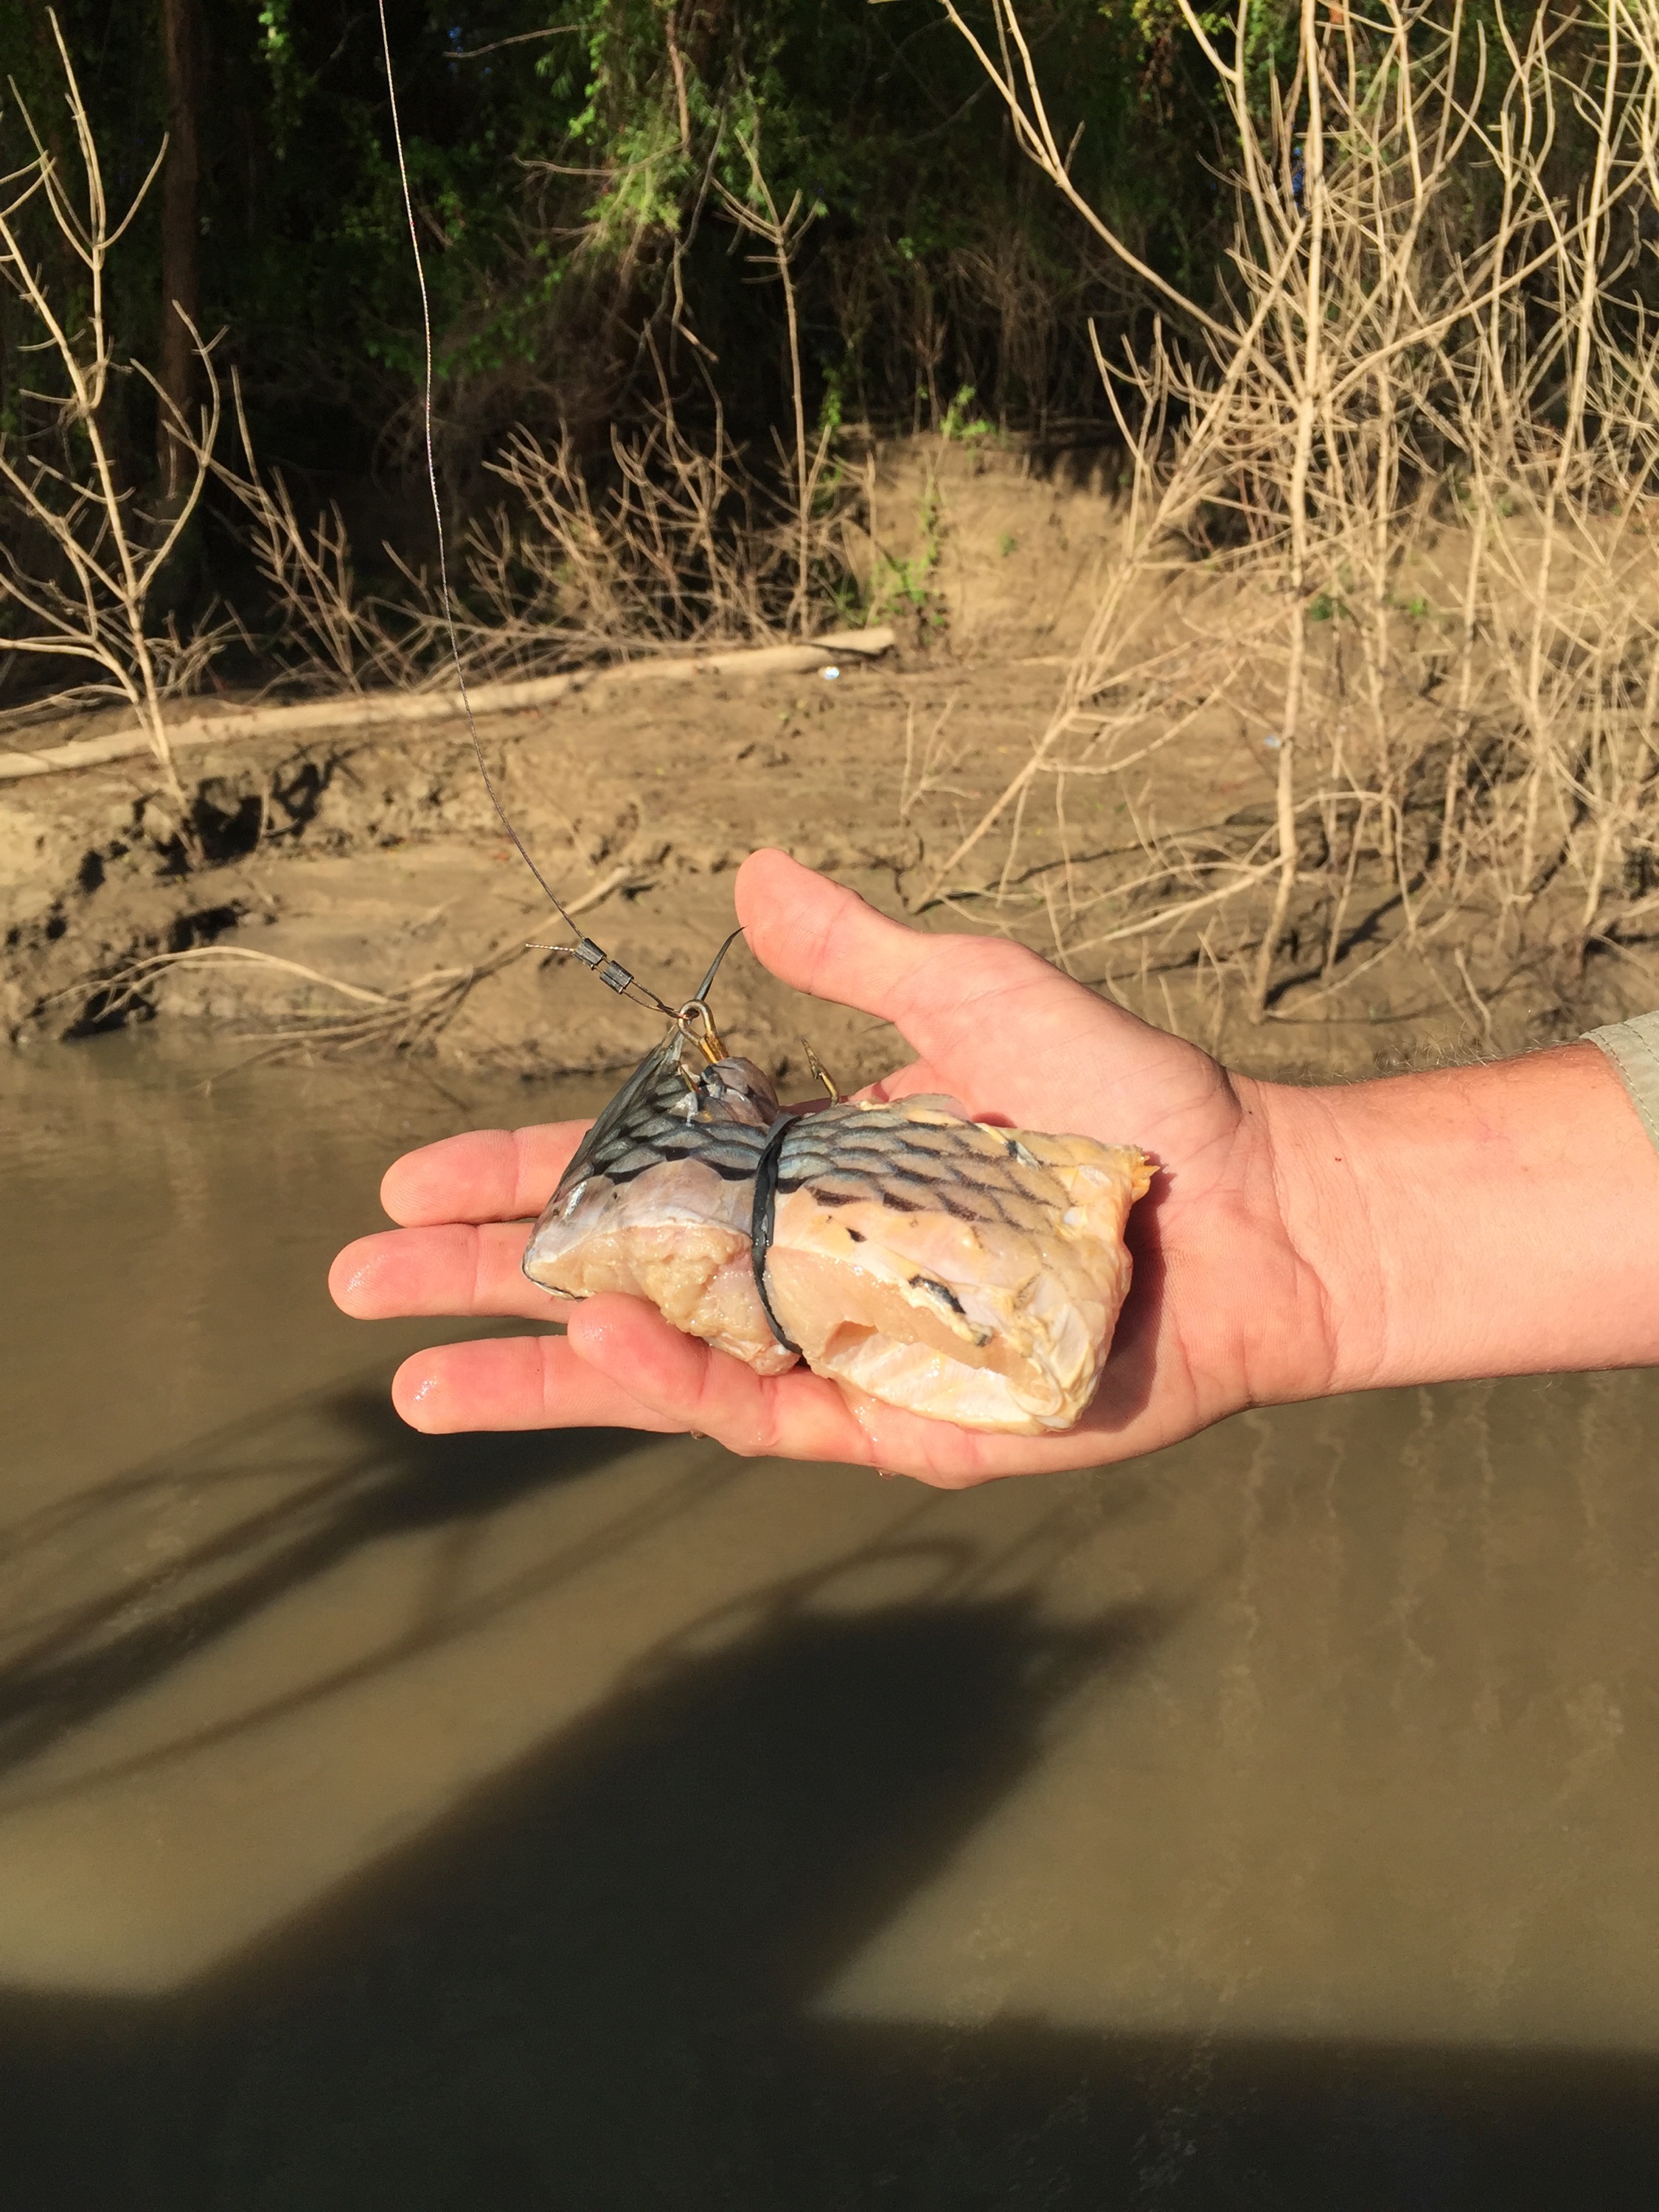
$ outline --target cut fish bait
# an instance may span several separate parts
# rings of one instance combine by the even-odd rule
[[[764,1269],[772,1309],[811,1368],[887,1403],[978,1430],[1037,1434],[1073,1426],[1091,1400],[1132,1271],[1122,1234],[1132,1204],[1148,1188],[1152,1169],[1138,1149],[977,1125],[940,1100],[917,1097],[894,1104],[833,1107],[791,1124],[781,1147],[774,1224]]]
[[[796,1363],[892,1406],[978,1430],[1036,1435],[1072,1426],[1091,1399],[1132,1274],[1124,1224],[1153,1171],[1137,1148],[978,1125],[941,1098],[831,1105],[795,1116],[781,1113],[770,1080],[750,1062],[726,1057],[686,1073],[684,1036],[676,1029],[641,1064],[585,1138],[530,1238],[522,1265],[529,1279],[564,1297],[617,1290],[647,1297],[673,1325],[771,1375]]]

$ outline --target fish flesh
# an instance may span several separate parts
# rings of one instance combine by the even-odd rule
[[[764,1072],[743,1059],[722,1055],[689,1071],[686,1033],[677,1026],[641,1064],[587,1133],[530,1237],[522,1263],[527,1279],[565,1298],[616,1290],[647,1298],[672,1325],[772,1376],[797,1364],[890,1405],[983,1431],[1037,1435],[1073,1426],[1092,1398],[1132,1273],[1123,1234],[1131,1206],[1148,1189],[1153,1168],[1136,1147],[978,1124],[952,1101],[923,1096],[885,1103],[842,1102],[786,1113]]]

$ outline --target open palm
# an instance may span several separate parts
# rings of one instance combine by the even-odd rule
[[[672,1329],[643,1301],[610,1294],[568,1310],[568,1334],[441,1346],[406,1361],[393,1385],[398,1412],[427,1431],[607,1425],[707,1434],[738,1452],[866,1463],[948,1486],[1124,1457],[1173,1441],[1247,1405],[1308,1395],[1323,1387],[1331,1365],[1322,1287],[1285,1231],[1273,1152],[1272,1091],[1233,1078],[1207,1055],[1103,1000],[1024,949],[999,939],[915,933],[777,852],[761,852],[739,872],[735,898],[750,949],[781,979],[805,991],[891,1020],[918,1055],[869,1094],[881,1098],[945,1091],[982,1121],[1140,1145],[1163,1170],[1130,1219],[1135,1279],[1096,1399],[1073,1431],[1036,1439],[983,1435],[882,1406],[800,1369],[770,1379]],[[544,1206],[586,1125],[570,1123],[455,1137],[405,1156],[385,1176],[382,1200],[398,1228],[350,1244],[334,1262],[330,1287],[343,1310],[365,1319],[410,1314],[549,1317],[548,1300],[519,1273],[528,1221]]]

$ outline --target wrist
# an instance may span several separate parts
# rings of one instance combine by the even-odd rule
[[[1322,1285],[1331,1355],[1326,1389],[1336,1391],[1474,1376],[1638,1364],[1659,1358],[1659,1160],[1613,1067],[1595,1046],[1579,1043],[1502,1063],[1300,1091],[1273,1085],[1261,1109],[1271,1133],[1281,1217],[1288,1241]]]
[[[1313,1395],[1386,1386],[1403,1361],[1395,1250],[1411,1237],[1397,1217],[1402,1208],[1415,1211],[1415,1194],[1400,1171],[1399,1146],[1364,1093],[1379,1088],[1372,1085],[1308,1086],[1265,1085],[1260,1110],[1271,1142],[1276,1198],[1284,1233],[1300,1266],[1316,1285],[1322,1330],[1304,1352]]]
[[[1241,1086],[1242,1101],[1261,1133],[1279,1229],[1304,1288],[1295,1304],[1299,1321],[1286,1353],[1290,1396],[1306,1399],[1375,1386],[1389,1364],[1383,1253],[1376,1232],[1372,1194],[1377,1187],[1382,1164],[1366,1158],[1366,1133],[1354,1126],[1351,1093],[1342,1086],[1306,1086],[1263,1082]]]

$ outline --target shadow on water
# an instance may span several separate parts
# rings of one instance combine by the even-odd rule
[[[625,1431],[589,1431],[507,1437],[419,1436],[401,1423],[380,1388],[328,1391],[241,1419],[189,1446],[57,1500],[8,1526],[4,1536],[7,1601],[0,1633],[0,1777],[154,1682],[187,1654],[198,1656],[290,1592],[374,1545],[442,1525],[462,1547],[468,1530],[524,1495],[595,1473],[639,1441]],[[480,1607],[447,1607],[410,1626],[375,1659],[325,1675],[287,1705],[331,1696],[372,1667],[394,1665],[478,1626]],[[132,1529],[153,1525],[176,1496],[215,1502],[207,1534],[185,1535],[161,1561],[130,1542]],[[90,1588],[29,1602],[30,1565],[34,1557],[92,1562]],[[238,1727],[270,1718],[282,1706],[276,1702],[238,1716]],[[286,1460],[280,1448],[283,1423],[298,1432]],[[501,1607],[525,1595],[520,1583],[495,1595]],[[138,1556],[112,1564],[108,1555],[125,1547]],[[637,1532],[631,1523],[611,1534],[619,1543]]]
[[[1659,2203],[1659,1648],[1652,1600],[1659,1382],[1508,1386],[1256,1415],[1130,1471],[949,1498],[624,1435],[422,1439],[402,1429],[321,1289],[322,1269],[395,1146],[454,1124],[373,1078],[281,1079],[256,1109],[204,1100],[190,1051],[173,1066],[112,1045],[9,1069],[5,1343],[17,1376],[0,1428],[0,2212],[1648,2212]]]
[[[988,2027],[855,2021],[817,2009],[817,1993],[1030,1772],[1060,1710],[1075,1693],[1133,1669],[1170,1625],[1153,1612],[1121,1607],[1079,1627],[1045,1622],[1026,1595],[826,1612],[799,1577],[751,1605],[732,1641],[675,1638],[638,1663],[607,1702],[415,1844],[186,1990],[154,1999],[0,1997],[0,2202],[31,2212],[635,2212],[635,2207],[1188,2208],[1635,2207],[1659,2202],[1659,2062],[1592,2055],[1085,2033],[1022,2018]],[[420,1483],[376,1511],[434,1510]],[[510,1486],[531,1465],[507,1450],[494,1479]]]

